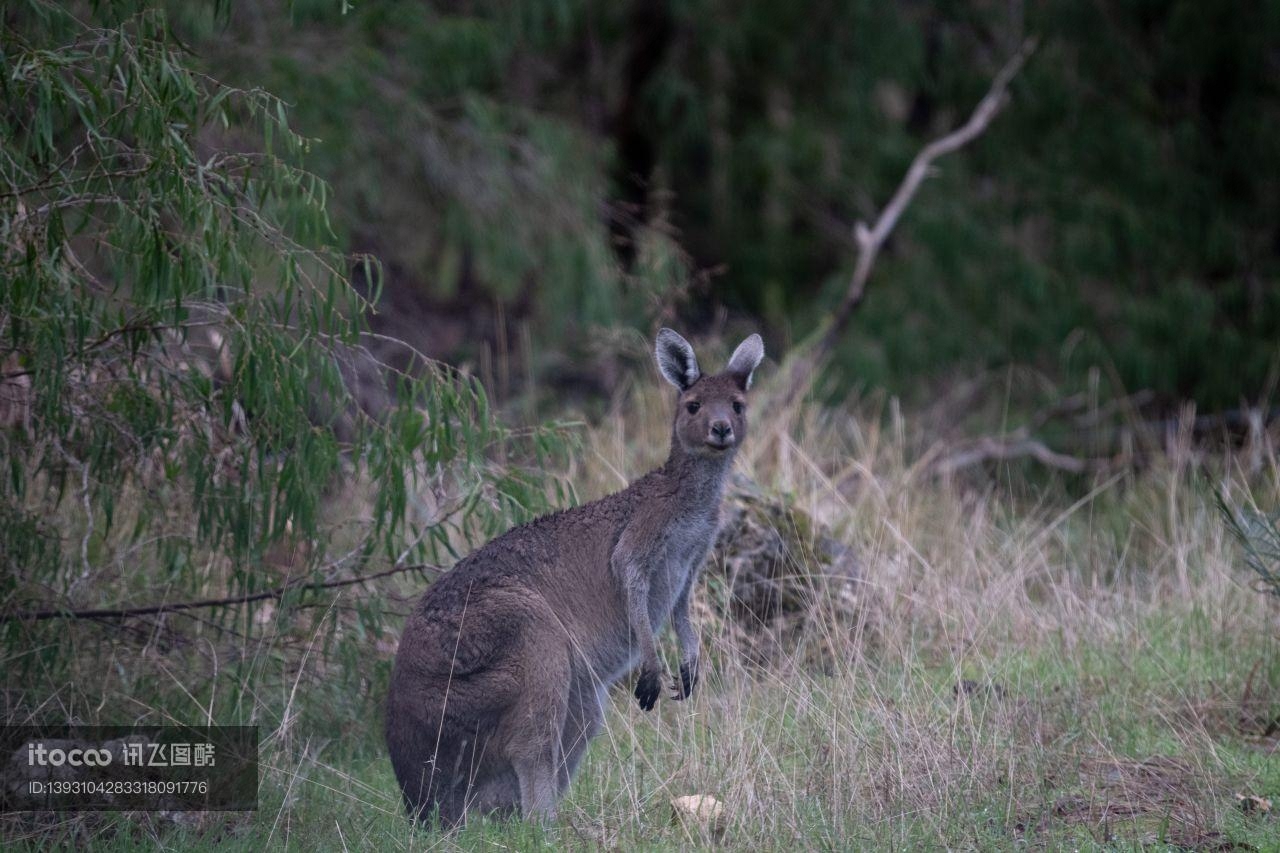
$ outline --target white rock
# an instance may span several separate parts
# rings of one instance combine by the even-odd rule
[[[689,827],[698,826],[709,830],[716,835],[723,834],[727,824],[727,816],[723,803],[710,795],[689,795],[675,798],[671,802],[673,823],[681,823]]]

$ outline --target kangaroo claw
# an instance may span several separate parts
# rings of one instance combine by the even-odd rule
[[[634,694],[641,709],[647,712],[651,710],[656,703],[661,692],[661,675],[657,670],[642,672],[635,685]]]
[[[676,694],[672,697],[678,701],[689,697],[697,683],[698,679],[697,667],[686,664],[681,664],[679,678],[673,679],[672,688]]]

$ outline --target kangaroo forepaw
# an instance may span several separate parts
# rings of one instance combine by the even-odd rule
[[[649,711],[654,707],[661,691],[662,679],[660,670],[642,670],[635,686],[634,694],[642,710]]]
[[[678,701],[688,698],[691,694],[698,681],[698,670],[696,664],[683,663],[680,667],[679,679],[673,679],[672,687],[673,693],[672,698]]]

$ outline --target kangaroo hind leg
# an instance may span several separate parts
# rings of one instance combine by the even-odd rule
[[[518,779],[521,812],[524,817],[549,821],[554,819],[560,790],[558,779],[563,762],[561,739],[568,709],[570,672],[568,654],[559,638],[548,638],[551,642],[529,643],[525,649],[527,665],[521,695],[509,712],[505,724],[506,755]]]
[[[566,718],[561,739],[562,761],[558,769],[558,788],[562,795],[569,786],[573,776],[592,739],[599,732],[603,717],[600,694],[603,688],[593,679],[576,680],[570,692]]]

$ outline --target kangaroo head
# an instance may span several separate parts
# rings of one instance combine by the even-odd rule
[[[661,374],[679,390],[672,440],[687,454],[706,457],[730,453],[744,440],[746,430],[746,394],[751,385],[753,373],[764,356],[763,342],[758,334],[752,334],[737,347],[724,370],[715,375],[703,375],[691,345],[676,332],[663,327],[657,335],[655,354]]]

